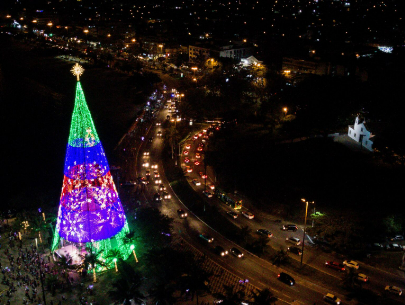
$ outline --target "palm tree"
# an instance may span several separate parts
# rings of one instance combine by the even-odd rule
[[[101,256],[103,252],[103,250],[99,251],[98,250],[93,248],[94,247],[90,247],[86,248],[87,253],[84,255],[80,255],[80,256],[83,260],[81,266],[82,268],[86,270],[90,267],[93,271],[93,282],[97,282],[96,274],[96,270],[95,270],[97,265],[104,267],[106,267],[105,261],[101,259]]]
[[[125,235],[122,240],[123,240],[124,244],[130,245],[134,243],[135,243],[135,242],[139,237],[140,236],[135,236],[135,231],[131,230],[129,232],[125,233]]]
[[[222,304],[227,305],[239,305],[245,298],[245,293],[243,290],[239,290],[235,291],[235,286],[225,285],[223,285],[224,291],[223,293],[219,293],[215,294],[215,297],[223,301]]]
[[[142,283],[142,278],[139,272],[133,269],[134,268],[120,258],[119,262],[121,270],[123,270],[119,279],[111,284],[114,289],[110,290],[108,293],[113,300],[117,301],[124,302],[125,305],[130,304],[129,300],[134,299],[135,303],[139,304],[144,303],[143,298],[145,297],[139,290]]]
[[[163,282],[162,282],[150,289],[149,292],[153,299],[153,304],[158,305],[171,305],[175,304],[176,300],[176,299],[173,295],[175,289],[172,284],[167,284]]]
[[[57,267],[62,270],[69,270],[76,269],[77,266],[72,264],[73,260],[71,256],[68,254],[64,255],[61,255],[57,262]],[[69,276],[66,276],[66,280],[68,277]],[[65,274],[68,275],[68,273]]]
[[[239,236],[242,242],[247,243],[248,240],[250,236],[252,230],[251,229],[249,226],[242,226],[239,232]]]
[[[277,299],[273,294],[267,287],[266,289],[254,292],[253,293],[253,298],[254,300],[253,305],[266,305],[273,304],[275,303]]]
[[[117,249],[116,248],[109,250],[109,251],[106,257],[105,258],[107,262],[110,262],[115,260],[113,259],[119,260],[117,259],[122,259],[122,253]],[[115,263],[116,265],[116,260]],[[118,272],[118,269],[117,270]]]
[[[289,257],[288,252],[283,250],[284,249],[281,249],[274,255],[273,260],[273,264],[277,265],[278,266],[283,263],[288,261]]]

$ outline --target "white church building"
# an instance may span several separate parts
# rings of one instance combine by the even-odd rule
[[[371,151],[373,150],[372,148],[373,142],[369,139],[375,136],[371,134],[371,132],[367,130],[365,124],[365,120],[361,123],[359,123],[359,117],[356,117],[355,124],[353,125],[349,125],[348,130],[348,136],[357,142],[359,142],[362,146]]]

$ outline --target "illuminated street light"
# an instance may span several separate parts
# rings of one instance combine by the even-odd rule
[[[308,201],[304,198],[302,198],[301,201],[306,203],[305,218],[304,226],[304,230],[302,244],[302,250],[301,261],[301,265],[302,267],[304,252],[304,247],[306,231],[307,213],[308,209],[308,205],[309,203],[313,204],[316,202],[312,201]]]
[[[115,264],[115,268],[116,272],[118,272],[117,263],[117,258],[114,258],[113,260]]]
[[[159,44],[158,47],[161,48],[161,53],[163,53],[163,44]]]
[[[133,252],[136,263],[137,262],[138,264],[138,260],[135,252],[135,246],[133,245],[131,245],[130,248]]]
[[[135,37],[133,40],[132,38],[132,42],[136,42],[136,41]]]
[[[287,107],[286,107],[284,107],[283,110],[285,114],[286,117],[288,109]]]

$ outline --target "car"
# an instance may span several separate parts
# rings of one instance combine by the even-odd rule
[[[145,159],[142,165],[144,167],[149,167],[150,166],[149,161],[148,163]]]
[[[136,181],[126,181],[120,184],[122,186],[132,186],[136,185]]]
[[[214,240],[214,238],[204,233],[202,233],[198,236],[202,239],[209,243],[212,243]]]
[[[299,245],[301,244],[300,239],[295,237],[289,236],[291,237],[287,237],[286,240],[288,242],[293,243],[293,244],[298,246]]]
[[[160,176],[159,172],[155,171],[154,172],[154,177],[156,178],[160,178]]]
[[[198,137],[202,137],[203,133],[199,132],[201,133],[198,133]]]
[[[269,238],[273,236],[273,235],[269,230],[265,229],[258,229],[257,232],[259,235],[265,236]]]
[[[324,301],[331,304],[341,304],[341,300],[337,297],[334,295],[330,293],[327,293],[323,298]]]
[[[186,150],[188,150],[192,147],[190,146],[192,145],[188,144],[185,146]]]
[[[390,241],[400,241],[404,240],[404,237],[401,235],[396,235],[392,237],[391,236]]]
[[[167,200],[171,199],[171,195],[166,192],[164,192],[162,193],[163,199]]]
[[[185,163],[189,163],[190,161],[190,159],[186,157],[184,160]]]
[[[346,269],[344,265],[340,263],[331,261],[326,261],[325,264],[326,267],[334,269],[340,271],[345,271]]]
[[[184,210],[180,209],[178,209],[177,212],[180,218],[186,218],[188,215]]]
[[[211,190],[215,190],[215,185],[213,184],[209,184],[208,186]]]
[[[242,258],[244,255],[241,251],[236,248],[231,248],[230,252],[235,256],[239,258]]]
[[[162,135],[162,131],[158,131],[157,134],[158,137],[161,137]]]
[[[145,184],[149,184],[149,182],[147,178],[145,177],[139,177],[138,179],[140,183]]]
[[[402,251],[403,249],[403,247],[402,246],[397,244],[391,243],[392,244],[387,244],[386,246],[386,250],[389,251]]]
[[[198,145],[197,151],[201,152],[202,150],[203,152],[203,147],[199,146]]]
[[[203,193],[206,197],[211,198],[213,197],[213,194],[211,192],[204,190]]]
[[[234,219],[237,219],[238,217],[238,213],[237,213],[233,211],[228,211],[227,214]]]
[[[159,187],[159,191],[165,191],[166,189],[167,188],[163,185],[165,184],[160,184]]]
[[[148,157],[150,154],[150,152],[148,151],[144,151],[143,154],[144,157]]]
[[[372,250],[377,250],[375,251],[381,250],[385,247],[380,243],[374,243],[367,246]]]
[[[252,212],[246,211],[242,211],[242,215],[247,218],[249,219],[253,219],[254,218],[254,214],[250,213]]]
[[[199,164],[200,166],[200,162],[196,160],[194,163],[194,165],[198,166]]]
[[[195,157],[198,159],[201,158],[201,155],[198,153],[197,152]]]
[[[369,280],[368,276],[364,274],[360,273],[359,272],[356,276],[356,280],[363,282],[368,282]]]
[[[349,268],[359,269],[359,263],[355,261],[349,260],[351,261],[346,260],[343,262],[343,266],[344,265]]]
[[[193,169],[189,166],[187,166],[186,169],[187,173],[189,173],[193,172]]]
[[[278,274],[278,280],[280,280],[280,281],[289,285],[292,286],[296,283],[295,282],[294,278],[289,275],[289,274],[282,272]]]
[[[403,295],[402,294],[402,290],[398,287],[394,286],[386,286],[385,289],[385,291],[390,292],[388,293],[397,294],[399,296]]]
[[[193,179],[192,182],[194,185],[199,186],[201,185],[201,182],[196,179]]]
[[[146,176],[150,176],[150,170],[146,170]]]
[[[193,135],[192,139],[195,140],[197,140],[198,139],[198,135]]]
[[[155,163],[151,165],[152,170],[153,169],[157,169],[158,168],[158,164],[156,163]]]
[[[157,121],[156,124],[156,126],[161,126],[161,122],[159,121]]]
[[[301,254],[302,256],[302,252],[301,249],[297,248],[299,247],[291,246],[293,247],[288,247],[287,250],[288,251],[295,254],[300,256]]]
[[[228,255],[228,251],[224,249],[224,248],[220,246],[216,246],[214,250],[217,254],[221,256],[225,256]]]
[[[167,115],[166,118],[168,120],[170,120],[170,115]]]
[[[189,153],[188,149],[187,151],[186,149],[183,153],[184,155],[188,155]]]
[[[150,137],[148,141],[150,142],[148,143],[152,143],[153,139],[153,137]]]
[[[158,185],[162,183],[162,180],[159,178],[158,178],[154,180],[156,182],[154,183]]]
[[[159,193],[155,193],[154,195],[154,199],[152,200],[159,202],[161,201],[161,197]]]
[[[298,226],[296,225],[290,224],[286,224],[288,225],[283,225],[282,230],[287,231],[292,231],[294,232],[298,230]]]
[[[203,179],[209,178],[208,177],[208,176],[202,172],[199,172],[200,177]]]

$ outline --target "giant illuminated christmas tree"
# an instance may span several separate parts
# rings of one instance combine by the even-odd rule
[[[52,247],[53,251],[64,244],[93,246],[99,250],[103,250],[106,256],[108,251],[112,249],[118,249],[125,258],[133,250],[121,240],[129,232],[126,217],[111,175],[106,157],[86,102],[79,78],[84,70],[80,65],[76,64],[72,69],[72,73],[77,76],[76,96],[67,148],[64,171],[64,176],[55,234]],[[62,238],[66,243],[61,242]]]

